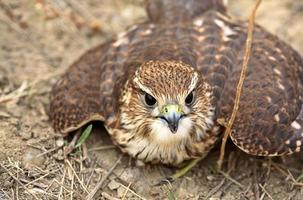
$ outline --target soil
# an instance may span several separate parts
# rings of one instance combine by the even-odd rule
[[[64,0],[0,0],[0,165],[0,199],[83,199],[94,191],[95,187],[101,182],[101,189],[97,190],[94,199],[247,199],[303,199],[302,165],[303,163],[302,154],[279,158],[265,158],[249,156],[237,149],[232,143],[228,143],[227,154],[222,171],[216,169],[216,164],[219,154],[219,147],[215,148],[210,154],[183,177],[170,184],[155,186],[161,179],[175,172],[177,168],[172,168],[160,165],[137,167],[133,160],[113,146],[101,123],[95,123],[93,132],[83,146],[66,155],[71,138],[62,138],[60,134],[54,132],[49,123],[47,114],[51,87],[72,62],[87,50],[99,44],[121,32],[131,25],[146,20],[143,0],[90,0],[84,1]],[[303,55],[303,5],[302,1],[282,0],[265,0],[258,11],[257,22],[290,44]],[[254,0],[231,0],[228,5],[231,16],[236,18],[247,19],[254,4]],[[115,169],[111,169],[116,164]]]

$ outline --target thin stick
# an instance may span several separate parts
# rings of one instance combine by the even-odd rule
[[[97,147],[89,149],[88,148],[88,152],[94,151],[98,151],[112,149],[116,148],[116,146],[112,145],[108,145],[106,146]]]
[[[218,184],[217,185],[217,186],[210,190],[210,192],[206,195],[205,199],[209,199],[210,195],[211,196],[220,190],[224,184],[226,179],[224,177],[221,182]]]
[[[73,189],[74,185],[74,175],[72,176],[71,185],[70,198],[72,200],[73,200],[73,196],[74,188]]]
[[[274,200],[270,194],[269,194],[265,188],[265,187],[260,184],[259,185],[267,196],[272,200]]]
[[[16,199],[19,200],[19,185],[17,182],[16,187]],[[17,177],[16,177],[19,181],[19,172],[18,167],[16,171],[17,171]]]
[[[62,148],[62,146],[58,147],[55,147],[46,151],[43,152],[37,155],[35,158],[39,157],[52,152],[59,149],[60,148]]]
[[[64,169],[64,170],[61,182],[62,186],[61,184],[60,191],[58,197],[59,198],[57,199],[63,199],[64,194],[63,196],[62,194],[63,192],[63,187],[65,179],[66,171],[66,169]],[[62,195],[62,198],[61,197],[61,195]]]
[[[71,188],[67,188],[66,185],[61,184],[57,179],[54,179],[54,182],[59,185],[62,186],[65,191],[70,192],[71,190]],[[73,190],[73,192],[79,196],[80,197],[82,197],[79,199],[83,199],[83,195],[78,192],[77,190]]]
[[[144,200],[146,199],[142,197],[134,191],[126,186],[120,183],[121,186],[126,189],[128,188],[128,189],[131,193],[137,197],[142,200]],[[170,182],[169,183],[170,185]]]
[[[12,198],[2,189],[1,188],[2,193],[9,199],[12,200]]]
[[[29,185],[34,183],[41,179],[45,178],[45,177],[50,175],[52,173],[59,171],[58,169],[57,169],[53,171],[45,174],[36,179],[33,180],[25,184],[25,186],[29,186]]]
[[[80,179],[78,175],[77,174],[69,161],[70,160],[65,159],[67,160],[65,160],[68,165],[71,169],[73,173],[82,187],[85,191],[85,192],[89,194],[89,192],[83,183]]]
[[[120,200],[117,198],[113,197],[107,193],[106,192],[102,192],[101,194],[103,198],[104,197],[105,199],[112,200]]]
[[[130,184],[128,185],[126,190],[125,191],[125,192],[122,197],[122,200],[124,200],[129,190],[132,183],[128,183]]]
[[[0,163],[0,165],[13,179],[20,185],[31,195],[35,198],[34,199],[38,200],[39,198],[26,187],[23,183],[18,180],[19,179],[15,177],[5,166]]]
[[[219,160],[218,161],[218,165],[219,169],[221,169],[224,158],[226,142],[231,132],[232,128],[237,112],[239,108],[241,93],[246,74],[247,69],[251,51],[253,36],[254,24],[256,12],[262,0],[257,0],[256,4],[253,10],[249,19],[248,29],[246,42],[245,49],[244,59],[242,65],[240,77],[237,87],[235,101],[231,117],[226,127],[222,141]]]
[[[234,179],[228,174],[220,170],[219,169],[219,173],[221,173],[224,177],[232,182],[237,185],[242,189],[246,188],[240,183],[236,180]]]
[[[86,200],[92,200],[94,196],[101,187],[102,189],[102,186],[105,181],[110,175],[116,167],[120,162],[122,158],[122,155],[120,155],[120,156],[114,164],[101,180],[89,194],[87,195]]]

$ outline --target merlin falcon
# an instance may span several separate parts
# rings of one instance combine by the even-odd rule
[[[149,0],[147,4],[148,19],[114,38],[88,51],[73,64],[55,85],[52,91],[49,116],[55,130],[65,135],[78,129],[93,121],[102,121],[113,142],[123,152],[140,161],[147,163],[161,163],[171,165],[177,165],[186,160],[197,158],[207,154],[219,141],[225,128],[219,121],[228,121],[231,115],[243,61],[248,22],[235,19],[229,16],[223,0]],[[257,24],[254,29],[251,53],[245,80],[242,90],[239,107],[230,137],[234,144],[246,153],[259,156],[279,156],[301,151],[303,139],[302,101],[303,87],[303,58],[287,44]]]

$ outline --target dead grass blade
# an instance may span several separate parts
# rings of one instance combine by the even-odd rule
[[[127,185],[127,188],[124,193],[122,197],[122,200],[124,200],[125,199],[128,192],[132,183],[129,183],[128,187]]]
[[[97,184],[93,190],[87,195],[86,200],[92,200],[94,196],[101,187],[102,189],[103,184],[105,181],[110,175],[116,167],[120,162],[122,158],[122,155],[120,155],[120,156],[111,168],[104,177],[102,177],[101,181]]]
[[[141,196],[131,189],[124,185],[120,183],[120,184],[124,189],[128,190],[134,195],[137,197],[142,200],[147,200]]]
[[[263,191],[269,198],[269,199],[274,200],[272,197],[268,192],[263,185],[259,184],[259,185]]]
[[[89,192],[85,185],[84,184],[80,179],[75,170],[69,161],[70,160],[65,159],[65,161],[69,167],[72,171],[78,181],[85,192],[89,194]]]
[[[1,191],[4,195],[4,196],[10,200],[13,200],[13,198],[12,198],[2,189],[0,189]]]
[[[8,174],[21,186],[31,195],[35,198],[33,199],[39,200],[39,198],[26,187],[23,183],[8,170],[5,166],[0,163],[0,167],[4,169],[7,173]]]

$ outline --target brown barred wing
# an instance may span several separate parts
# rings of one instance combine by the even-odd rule
[[[303,64],[302,59],[291,47],[265,31],[261,27],[256,27],[254,35],[254,40],[248,68],[248,70],[241,95],[240,106],[232,129],[231,138],[234,143],[241,149],[250,154],[262,156],[273,156],[289,154],[300,151],[303,140],[302,129],[302,121],[303,111],[301,110],[302,102],[302,74]],[[233,108],[235,95],[240,73],[243,52],[238,54],[238,62],[225,85],[221,100],[221,107],[220,116],[227,121],[230,117]]]
[[[101,70],[100,66],[102,61],[103,54],[106,48],[108,48],[108,44],[103,45],[88,51],[77,61],[73,64],[55,85],[52,90],[50,108],[49,113],[50,119],[55,130],[66,134],[69,132],[79,128],[90,120],[104,120],[104,117],[100,109],[101,108],[100,93],[100,78]]]

